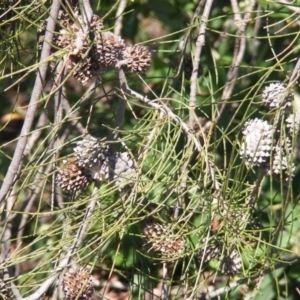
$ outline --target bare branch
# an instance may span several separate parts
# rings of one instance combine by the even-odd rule
[[[231,66],[227,74],[226,79],[226,85],[223,91],[221,99],[222,101],[221,107],[219,109],[219,114],[217,118],[218,120],[225,108],[227,101],[232,94],[239,72],[239,68],[244,56],[246,48],[246,38],[244,35],[246,28],[246,26],[250,19],[251,13],[250,13],[255,5],[257,0],[252,0],[250,4],[249,12],[245,14],[244,19],[240,20],[240,15],[238,11],[238,5],[236,0],[231,0],[232,4],[233,10],[235,14],[235,22],[238,27],[237,34],[235,41],[235,47],[234,54]]]
[[[114,30],[114,34],[120,36],[122,28],[123,15],[122,15],[125,9],[127,4],[127,0],[120,0],[120,5],[119,3],[118,9],[116,13],[116,22]]]
[[[191,87],[189,103],[190,116],[189,121],[189,122],[190,127],[194,119],[194,112],[196,105],[197,82],[198,76],[198,71],[201,53],[203,47],[205,43],[205,35],[208,19],[210,12],[212,6],[213,0],[207,0],[204,9],[203,14],[201,19],[201,23],[199,27],[198,37],[196,43],[196,48],[193,63],[193,69],[191,79]]]
[[[168,269],[167,264],[165,261],[163,264],[162,285],[161,298],[161,300],[165,300],[169,299],[168,294],[168,288],[167,279]]]
[[[81,0],[83,1],[79,1],[82,3],[83,7],[83,15],[84,21],[87,26],[88,29],[93,16],[93,11],[91,7],[90,2],[89,0]]]
[[[5,199],[8,195],[14,179],[23,160],[23,155],[27,142],[30,131],[35,115],[38,105],[39,101],[38,101],[44,86],[44,82],[45,80],[48,63],[43,63],[38,70],[37,76],[35,82],[32,93],[25,119],[21,132],[12,160],[5,177],[0,192],[0,205]],[[51,43],[53,38],[53,34],[55,27],[56,21],[60,6],[60,0],[54,0],[51,8],[50,15],[47,25],[47,29],[42,49],[40,61],[42,62],[46,60],[49,56],[51,51]]]

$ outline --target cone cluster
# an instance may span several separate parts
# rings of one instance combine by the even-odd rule
[[[198,251],[198,260],[204,264],[208,264],[211,260],[215,260],[220,261],[220,265],[219,270],[222,274],[229,276],[233,276],[241,272],[242,266],[242,261],[240,256],[236,250],[232,247],[226,247],[223,239],[221,236],[215,235],[206,242],[206,238],[202,240],[200,244],[204,246]]]
[[[154,221],[151,221],[146,224],[143,229],[144,239],[144,246],[147,251],[156,253],[164,257],[168,258],[173,257],[178,255],[184,251],[184,242],[182,238],[173,234],[170,230],[168,226],[165,226]]]
[[[57,24],[53,40],[53,51],[61,49],[67,50],[66,61],[67,70],[70,71],[75,78],[84,85],[94,76],[109,68],[114,68],[119,61],[123,61],[123,64],[128,68],[129,72],[140,74],[146,71],[151,62],[151,53],[144,47],[136,45],[126,47],[123,39],[109,31],[104,31],[103,21],[96,15],[93,16],[89,26],[88,32],[86,32],[84,20],[77,10],[73,12],[66,12],[60,9]],[[44,39],[47,21],[45,21],[40,25],[39,32],[39,45],[41,46]]]
[[[124,188],[136,175],[133,161],[127,152],[118,152],[111,154],[108,147],[101,141],[93,137],[89,137],[77,142],[78,143],[74,149],[74,157],[64,162],[56,171],[56,184],[61,187],[64,191],[73,192],[84,189],[95,180],[98,181],[105,181],[103,180],[113,181],[116,186],[120,189]]]
[[[89,300],[94,292],[93,285],[93,281],[91,277],[85,268],[70,268],[64,275],[62,283],[63,290],[65,294],[65,299],[70,300],[76,300],[74,299],[83,300]]]
[[[294,135],[298,133],[300,121],[300,110],[291,111],[290,107],[292,107],[294,98],[293,92],[289,90],[282,83],[272,83],[264,89],[262,96],[262,102],[270,112],[270,116],[274,112],[278,118],[276,119],[274,114],[274,120],[278,120],[277,124],[271,125],[268,121],[264,121],[260,119],[248,120],[245,124],[242,134],[244,135],[244,140],[241,146],[240,152],[240,156],[245,159],[246,164],[250,167],[259,167],[267,170],[268,175],[281,176],[286,180],[292,176],[295,168],[294,164],[291,160],[293,151],[292,146],[292,141]],[[279,129],[278,123],[280,126],[282,122],[285,125]]]

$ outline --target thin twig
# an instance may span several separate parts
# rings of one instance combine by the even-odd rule
[[[189,139],[193,142],[197,151],[201,154],[203,154],[207,170],[214,184],[215,189],[218,193],[220,190],[220,184],[216,178],[215,173],[206,153],[202,153],[204,152],[202,148],[201,144],[197,138],[187,124],[183,121],[166,106],[160,98],[155,101],[148,98],[136,92],[129,88],[125,75],[121,68],[118,72],[119,79],[121,88],[123,92],[128,94],[138,99],[146,104],[151,107],[172,119],[174,122],[178,124],[185,133]],[[158,102],[160,103],[155,103]]]
[[[120,1],[117,12],[116,13],[116,20],[115,24],[114,33],[115,35],[120,36],[122,28],[123,15],[122,15],[125,9],[127,4],[127,0],[120,0]]]
[[[243,59],[246,49],[246,38],[244,35],[246,28],[246,26],[250,19],[251,13],[256,3],[256,0],[252,0],[250,4],[249,12],[245,14],[244,19],[239,21],[239,17],[234,16],[237,23],[238,29],[236,34],[234,55],[231,66],[227,74],[226,79],[226,85],[224,89],[221,97],[222,103],[219,109],[219,113],[217,117],[216,121],[220,118],[226,106],[228,100],[231,96],[236,83],[236,80],[238,76],[239,72],[240,65]],[[235,14],[240,15],[238,11],[238,5],[236,0],[231,0],[233,10]]]
[[[287,266],[291,266],[300,262],[300,257],[297,256],[292,258],[287,261],[283,262],[281,262],[272,267],[268,268],[264,270],[259,274],[257,274],[251,277],[245,278],[243,278],[235,282],[230,283],[230,284],[212,292],[208,292],[206,299],[211,299],[231,290],[235,289],[236,287],[240,286],[249,282],[253,282],[254,279],[258,278],[271,273],[272,272],[276,270]]]
[[[162,285],[161,296],[161,300],[168,300],[168,290],[167,277],[168,271],[167,264],[165,261],[163,264]]]
[[[12,160],[5,177],[0,191],[0,206],[2,203],[9,194],[9,191],[13,183],[14,179],[18,172],[19,168],[22,163],[24,157],[23,155],[27,142],[28,138],[38,105],[40,96],[44,87],[44,81],[45,81],[48,63],[43,63],[39,68],[33,89],[27,112],[25,118],[23,126],[21,132]],[[40,60],[41,62],[46,61],[50,54],[51,50],[51,44],[53,37],[53,33],[55,29],[56,22],[60,5],[60,0],[54,0],[51,9],[44,40]]]
[[[196,8],[192,19],[190,23],[190,25],[183,38],[180,42],[179,45],[180,57],[183,58],[186,51],[188,42],[193,28],[194,28],[194,24],[196,19],[200,14],[205,3],[205,0],[201,0]],[[178,67],[176,75],[174,77],[172,85],[172,88],[175,89],[181,79],[182,72],[183,66],[182,59],[181,62]]]
[[[31,217],[29,213],[31,211],[34,204],[38,196],[40,196],[43,186],[44,182],[48,179],[47,178],[45,178],[45,174],[48,174],[51,168],[51,166],[49,163],[45,169],[43,165],[37,172],[37,176],[33,180],[35,187],[33,191],[28,196],[25,202],[27,203],[27,204],[24,210],[22,210],[22,217],[19,224],[18,229],[17,240],[16,244],[21,246],[22,242],[23,235],[25,228],[25,226],[29,217]],[[18,263],[15,267],[15,276],[18,276],[20,271],[20,266]]]
[[[295,80],[297,79],[300,73],[300,57],[299,57],[293,71],[291,76],[289,80],[289,84],[290,84]]]
[[[10,253],[11,247],[12,227],[12,221],[7,221],[4,225],[4,229],[2,233],[1,234],[1,256],[2,254],[4,260],[7,259]],[[12,193],[8,198],[6,202],[6,205],[5,220],[9,220],[10,215],[12,214],[11,211],[12,211],[17,198],[16,193]],[[9,277],[14,276],[12,266],[11,266],[9,268],[8,266]]]
[[[66,266],[70,264],[73,257],[76,253],[79,248],[88,229],[90,225],[90,221],[89,219],[93,214],[97,201],[97,197],[100,186],[100,183],[96,182],[91,198],[91,200],[88,205],[82,222],[77,232],[72,245],[68,250],[67,254],[66,254],[64,259],[60,262],[58,267],[53,270],[53,275],[43,282],[39,288],[31,295],[25,298],[22,298],[18,300],[37,300],[46,292],[56,279],[60,273]]]
[[[54,87],[60,88],[55,92],[54,97],[54,124],[58,125],[56,133],[54,137],[54,143],[50,144],[54,146],[48,150],[50,150],[59,148],[59,143],[58,136],[57,132],[61,126],[62,117],[63,113],[62,104],[63,100],[66,100],[64,96],[63,97],[63,92],[65,89],[63,85],[63,84],[65,73],[64,61],[60,60],[57,65],[57,68],[54,69],[57,70],[57,71],[53,85],[52,89],[56,88]],[[55,171],[52,176],[51,199],[51,210],[52,212],[54,208],[55,188]],[[53,169],[55,170],[57,165],[58,155],[57,151],[56,153],[55,151],[54,156]]]
[[[90,2],[89,0],[81,0],[83,7],[83,16],[86,27],[84,30],[85,30],[85,33],[87,33],[89,29],[91,20],[92,20],[93,15],[93,11],[91,7]]]
[[[42,129],[42,127],[44,127],[48,119],[48,117],[44,110],[42,111],[39,118],[37,123],[35,127],[35,131],[31,134],[29,138],[24,152],[24,156],[27,156],[34,147],[36,147],[37,142],[41,135],[43,131],[38,129]]]
[[[189,104],[189,126],[191,127],[195,118],[194,116],[194,112],[196,105],[197,83],[200,58],[203,46],[205,45],[205,34],[208,20],[212,5],[213,1],[214,0],[207,0],[204,9],[203,14],[201,19],[201,23],[199,27],[198,37],[196,43],[196,48],[193,63],[193,69],[191,79],[191,86]]]

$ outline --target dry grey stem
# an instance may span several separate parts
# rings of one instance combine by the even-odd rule
[[[219,109],[219,114],[217,118],[218,120],[221,116],[221,115],[225,108],[227,101],[232,94],[239,72],[239,68],[244,56],[246,49],[246,38],[244,35],[246,28],[246,26],[250,19],[251,13],[245,13],[244,19],[241,19],[238,7],[238,4],[236,0],[231,0],[233,10],[235,15],[234,19],[236,24],[238,28],[236,33],[235,46],[234,54],[231,66],[227,74],[225,87],[223,91],[221,99],[222,103]],[[251,2],[249,11],[251,11],[256,4],[256,0],[252,0]]]
[[[120,36],[122,28],[123,15],[121,14],[123,13],[125,9],[127,4],[127,0],[121,0],[119,4],[118,9],[116,13],[116,20],[115,24],[114,33],[115,35]]]
[[[198,71],[201,53],[203,47],[205,43],[205,34],[208,20],[212,5],[213,1],[214,0],[208,0],[205,5],[203,13],[201,20],[201,23],[199,27],[198,36],[196,43],[196,48],[193,63],[193,69],[191,79],[191,86],[189,104],[190,114],[189,121],[189,125],[191,126],[194,119],[194,112],[196,105],[197,82],[198,76]]]
[[[24,123],[21,132],[12,160],[5,177],[0,192],[0,204],[3,202],[8,194],[11,187],[14,179],[18,172],[19,167],[22,163],[24,157],[23,155],[27,142],[28,138],[38,105],[40,96],[44,87],[44,82],[45,80],[48,63],[43,63],[38,70],[37,75],[33,89],[31,97],[26,114]],[[46,60],[49,56],[51,51],[51,43],[53,38],[53,34],[55,27],[55,22],[57,18],[60,6],[60,1],[54,0],[50,12],[50,17],[48,21],[46,34],[45,35],[45,40],[43,44],[40,61],[42,62]]]

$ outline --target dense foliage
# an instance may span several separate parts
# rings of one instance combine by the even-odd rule
[[[143,0],[95,1],[63,1],[4,1],[0,1],[0,92],[1,100],[0,123],[0,202],[1,212],[0,289],[4,299],[170,299],[296,299],[300,293],[299,272],[300,249],[299,226],[299,125],[300,121],[299,84],[299,4],[295,1],[237,0],[227,1]]]

